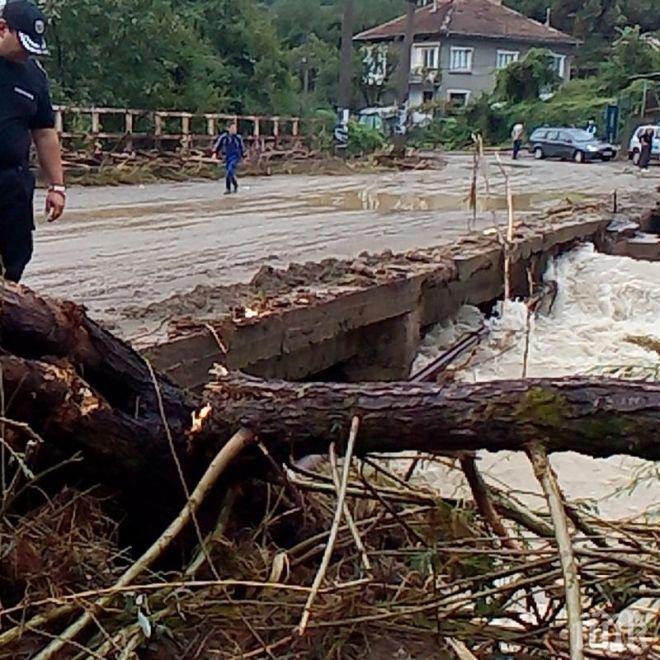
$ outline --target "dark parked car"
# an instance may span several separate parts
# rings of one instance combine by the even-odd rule
[[[585,130],[572,128],[539,128],[532,132],[529,141],[529,149],[536,159],[552,158],[569,159],[579,163],[595,160],[609,161],[616,156],[617,147],[596,138]]]

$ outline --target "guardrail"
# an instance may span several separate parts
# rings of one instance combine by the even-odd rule
[[[201,144],[208,145],[210,139],[217,135],[223,126],[232,121],[237,122],[239,131],[250,143],[278,143],[282,140],[296,141],[302,137],[303,123],[315,124],[318,120],[307,120],[297,117],[242,115],[218,113],[195,113],[174,111],[68,106],[55,106],[56,127],[63,141],[83,140],[106,141],[114,140],[130,150],[137,141],[149,141],[158,146],[180,147],[185,150]]]

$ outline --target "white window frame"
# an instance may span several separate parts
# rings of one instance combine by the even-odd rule
[[[450,56],[449,69],[450,73],[471,73],[473,68],[474,48],[466,47],[452,46],[450,49]],[[458,68],[454,67],[454,54],[460,52],[467,53],[468,65],[465,67]]]
[[[566,77],[566,55],[556,53],[552,52],[553,60],[553,70],[557,73],[560,78],[565,79]]]
[[[471,95],[471,90],[459,89],[447,89],[447,102],[451,102],[451,94],[465,94],[465,101],[464,106],[467,106],[469,103]]]
[[[507,67],[510,63],[517,62],[520,58],[520,51],[506,50],[499,50],[498,48],[496,55],[496,69],[501,70]],[[507,64],[501,65],[500,58],[508,58]]]
[[[419,69],[432,70],[439,70],[440,66],[440,44],[437,42],[419,42],[413,44],[413,48],[414,56],[411,65],[413,70]],[[424,51],[428,51],[432,49],[435,53],[435,67],[426,67],[424,64]]]

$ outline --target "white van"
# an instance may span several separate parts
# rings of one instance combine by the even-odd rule
[[[630,141],[628,156],[633,162],[633,163],[638,166],[641,150],[640,136],[648,129],[653,127],[654,133],[651,160],[660,160],[660,126],[656,125],[645,125],[637,128],[634,133]]]

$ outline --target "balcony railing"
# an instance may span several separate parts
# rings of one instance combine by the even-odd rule
[[[409,84],[440,84],[441,74],[439,68],[420,67],[416,67],[411,70],[409,77]]]

